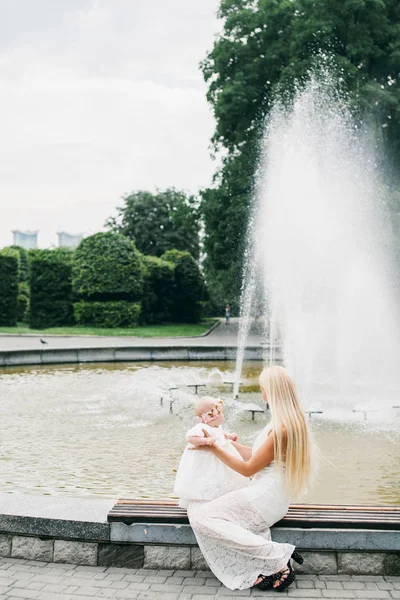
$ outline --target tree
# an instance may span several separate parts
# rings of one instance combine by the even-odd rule
[[[135,192],[124,198],[123,206],[117,208],[117,216],[109,219],[106,224],[112,230],[125,236],[134,241],[139,251],[146,255],[161,256],[166,250],[175,249],[190,252],[195,259],[199,259],[199,216],[196,199],[180,191],[171,188],[164,191],[159,191],[155,194],[145,191]]]
[[[205,262],[206,279],[211,293],[218,288],[218,297],[213,299],[219,303],[239,294],[240,281],[236,275],[242,271],[243,247],[257,158],[258,143],[265,119],[276,95],[283,92],[289,100],[298,82],[304,81],[315,63],[317,51],[327,51],[333,56],[331,68],[338,73],[349,93],[349,101],[361,119],[367,115],[376,125],[384,140],[388,158],[394,163],[400,158],[400,90],[398,80],[400,57],[400,4],[395,0],[290,0],[221,0],[219,16],[223,21],[223,30],[202,65],[204,77],[209,86],[207,97],[214,111],[216,126],[213,141],[216,152],[223,150],[224,156],[221,169],[216,174],[213,187],[202,194],[201,210],[205,221],[204,245],[207,258]],[[227,261],[225,266],[221,264],[221,256]]]
[[[189,252],[185,252],[176,250],[168,250],[161,258],[165,261],[171,263],[175,266],[174,272],[175,276],[173,291],[173,315],[175,321],[191,323],[200,321],[201,313],[202,302],[205,297],[205,289],[203,277],[198,265]]]
[[[142,316],[142,320],[147,323],[159,323],[173,321],[174,315],[173,309],[174,305],[175,273],[175,265],[171,263],[154,256],[146,256],[142,255],[142,260],[144,267],[144,292]]]

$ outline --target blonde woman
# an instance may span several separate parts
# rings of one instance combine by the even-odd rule
[[[299,403],[293,383],[285,369],[279,365],[263,369],[259,379],[262,396],[271,410],[271,421],[259,434],[252,448],[232,442],[244,460],[236,458],[216,445],[202,446],[193,451],[210,451],[230,468],[244,476],[252,478],[250,484],[242,489],[233,491],[212,501],[204,503],[193,502],[188,505],[188,516],[201,550],[209,566],[218,579],[228,588],[241,590],[255,586],[263,590],[273,588],[280,593],[294,581],[294,572],[290,563],[291,558],[302,564],[303,560],[291,544],[272,542],[269,528],[286,515],[291,499],[300,494],[308,485],[312,472],[312,446],[305,417]]]

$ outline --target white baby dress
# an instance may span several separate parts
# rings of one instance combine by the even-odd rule
[[[212,452],[204,450],[189,450],[194,447],[188,443],[181,458],[175,481],[174,494],[179,497],[179,505],[185,509],[191,501],[209,501],[227,493],[247,486],[248,482],[247,478],[232,470],[216,457]],[[230,440],[225,439],[222,426],[214,427],[203,423],[199,423],[187,432],[186,437],[199,436],[204,437],[203,429],[216,440],[217,445],[237,458],[243,459]]]

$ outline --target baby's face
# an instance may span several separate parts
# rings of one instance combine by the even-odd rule
[[[220,425],[224,422],[224,409],[223,402],[216,400],[215,403],[212,399],[208,400],[207,398],[207,402],[203,405],[198,406],[197,411],[198,416],[200,421],[209,425],[216,427]]]

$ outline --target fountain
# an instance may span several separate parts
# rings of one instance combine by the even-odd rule
[[[379,406],[380,415],[396,404],[400,393],[400,334],[393,266],[390,252],[391,234],[385,207],[385,190],[374,153],[378,151],[367,132],[358,127],[346,105],[346,96],[338,92],[328,69],[323,66],[318,76],[311,75],[308,84],[298,91],[290,108],[279,102],[275,104],[266,127],[254,209],[250,226],[250,238],[242,299],[242,319],[240,329],[236,381],[240,379],[246,337],[253,310],[256,282],[261,272],[270,328],[270,349],[279,338],[283,345],[284,362],[294,377],[307,407],[330,409],[339,415],[361,403],[361,410],[368,411]],[[274,362],[271,351],[265,362]]]

